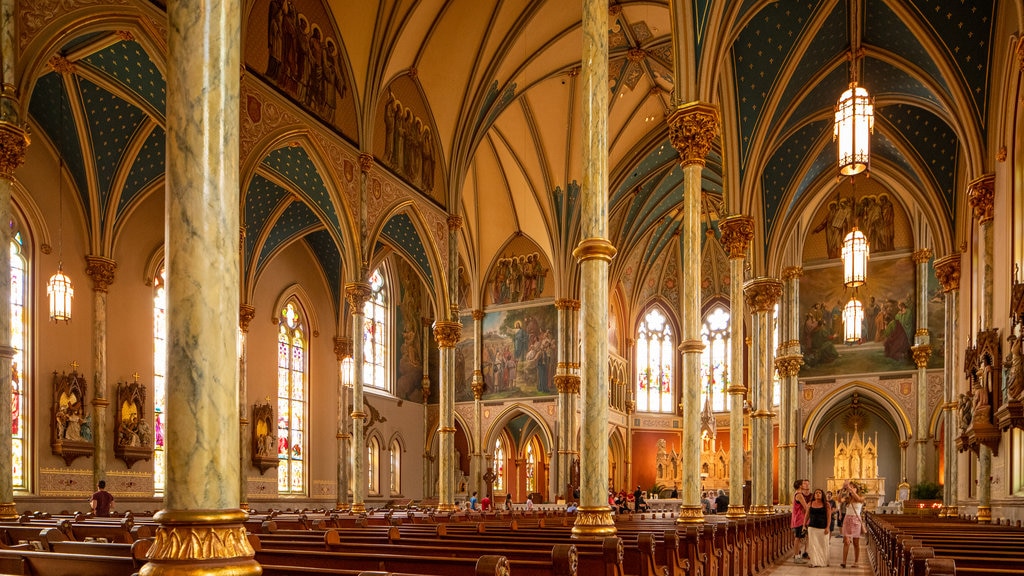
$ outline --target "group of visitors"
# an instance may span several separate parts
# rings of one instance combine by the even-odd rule
[[[618,513],[637,512],[645,512],[649,510],[649,506],[646,501],[643,490],[638,486],[631,494],[624,489],[617,493],[611,489],[609,490],[608,503],[611,508]]]
[[[811,492],[809,479],[801,479],[794,482],[794,492],[792,508],[792,526],[796,540],[795,561],[800,563],[807,562],[810,567],[821,567],[829,565],[829,537],[836,527],[840,527],[843,540],[842,568],[846,568],[849,550],[852,543],[854,551],[853,568],[859,564],[860,541],[863,524],[861,516],[864,498],[855,482],[845,481],[836,501],[831,492],[818,488]]]
[[[702,510],[704,514],[723,514],[727,513],[729,504],[729,495],[722,489],[716,490],[710,490],[703,493],[701,499]]]

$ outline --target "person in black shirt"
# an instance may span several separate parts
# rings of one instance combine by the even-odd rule
[[[723,489],[719,489],[718,494],[716,498],[716,510],[717,514],[726,514],[729,504],[729,497]]]

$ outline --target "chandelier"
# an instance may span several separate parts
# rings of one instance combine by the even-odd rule
[[[47,281],[47,293],[49,304],[49,320],[56,322],[61,321],[68,323],[71,318],[73,296],[74,292],[70,278],[62,272],[63,220],[62,212],[63,192],[63,157],[58,150],[59,163],[58,178],[58,203],[59,209],[58,214],[59,218],[58,235],[58,271]],[[63,133],[64,115],[63,106],[61,106],[60,128]]]
[[[867,90],[853,81],[840,97],[835,107],[834,138],[837,142],[839,173],[845,176],[852,176],[868,170],[870,161],[870,135],[874,128],[873,102]]]
[[[862,337],[862,325],[864,318],[864,310],[862,302],[858,299],[855,291],[853,296],[843,309],[844,342],[851,344],[860,341]]]

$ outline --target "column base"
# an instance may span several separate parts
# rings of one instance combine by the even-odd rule
[[[750,515],[770,515],[774,513],[773,507],[769,505],[751,505],[749,512]]]
[[[338,502],[335,509],[341,512],[347,512],[350,510],[350,506],[348,503]]]
[[[726,517],[731,518],[741,518],[747,515],[745,510],[742,504],[730,504],[726,513]]]
[[[676,524],[704,524],[704,517],[701,505],[695,505],[681,504],[679,511],[679,515],[676,521]]]
[[[9,503],[0,503],[0,520],[6,520],[17,519],[19,516],[17,512],[15,502],[11,502]]]
[[[945,514],[944,518],[957,518],[959,515],[959,511],[958,506],[948,506],[943,509],[943,511]]]
[[[248,516],[241,509],[228,510],[162,510],[153,517],[160,525],[156,530],[155,539],[148,554],[149,562],[143,566],[139,572],[140,576],[196,576],[221,574],[235,576],[258,576],[263,570],[253,557],[255,553],[247,538],[243,522]]]
[[[571,531],[573,538],[600,538],[617,534],[610,507],[606,506],[582,506],[577,509],[575,522]]]
[[[361,503],[353,503],[350,505],[349,512],[353,514],[365,514],[366,510],[365,503],[359,502]]]
[[[453,503],[442,503],[437,506],[436,510],[437,512],[448,513],[457,511],[458,507]]]
[[[249,510],[249,506],[247,502],[241,502],[239,508],[244,511],[248,511]]]
[[[978,505],[977,519],[978,523],[991,523],[992,518],[991,515],[991,507],[986,505],[987,506]]]

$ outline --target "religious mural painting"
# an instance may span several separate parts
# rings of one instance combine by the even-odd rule
[[[498,257],[494,260],[489,274],[485,291],[485,301],[493,305],[500,305],[526,302],[540,298],[551,297],[554,292],[552,282],[547,281],[551,268],[550,264],[534,242],[523,236],[519,236],[510,240]]]
[[[350,137],[357,135],[355,101],[350,85],[349,72],[340,38],[328,10],[320,0],[258,0],[250,13],[247,25],[245,59],[246,67],[309,112]]]
[[[916,316],[917,300],[915,265],[909,253],[884,259],[874,258],[869,262],[869,281],[858,289],[858,296],[865,308],[861,340],[851,343],[844,342],[842,309],[852,296],[852,292],[843,286],[841,265],[830,265],[816,268],[805,266],[800,283],[800,340],[804,363],[799,375],[803,378],[840,374],[853,374],[916,370],[911,349],[918,324]],[[944,326],[944,307],[942,294],[935,276],[933,267],[929,265],[927,297],[928,326],[932,351],[927,368],[941,368],[943,364]]]
[[[548,303],[486,312],[483,320],[482,369],[485,387],[483,394],[484,400],[553,395],[557,393],[554,383],[554,376],[557,363],[557,311],[553,303]],[[463,338],[456,347],[456,401],[473,401],[472,384],[474,338],[472,317],[462,317]]]
[[[910,220],[904,207],[892,193],[879,182],[866,178],[857,183],[856,189],[852,189],[848,181],[842,181],[832,197],[820,207],[811,222],[812,227],[804,248],[803,259],[805,263],[829,259],[835,260],[840,258],[843,239],[855,225],[867,237],[872,257],[898,251],[914,249]]]
[[[426,287],[412,266],[404,258],[391,257],[394,282],[393,290],[398,303],[395,309],[395,338],[397,354],[396,395],[402,398],[411,400],[422,396],[420,389],[423,376],[423,340],[425,332],[431,328],[422,321],[425,316],[423,309]]]
[[[378,105],[375,123],[375,133],[380,136],[375,139],[374,154],[377,159],[413,187],[421,191],[443,207],[446,203],[441,164],[441,149],[428,107],[416,82],[410,75],[404,75],[395,79],[388,87],[382,96]]]

